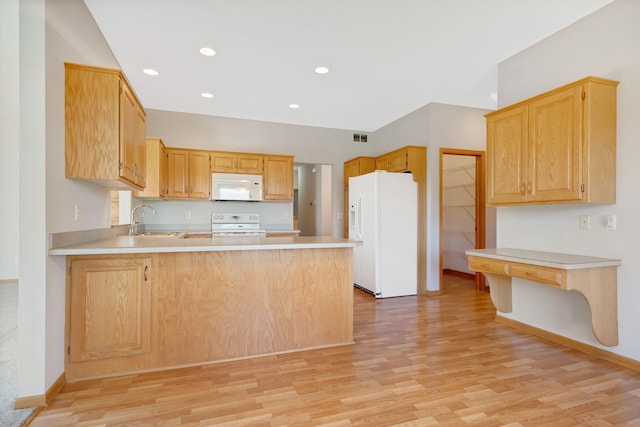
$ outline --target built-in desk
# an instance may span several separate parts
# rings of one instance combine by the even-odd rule
[[[492,301],[498,311],[506,313],[512,312],[511,277],[521,278],[568,291],[577,291],[585,297],[591,310],[592,328],[596,339],[605,346],[614,346],[618,344],[617,295],[617,266],[621,265],[621,260],[558,253],[506,248],[486,249],[467,250],[469,269],[483,273],[489,282]]]

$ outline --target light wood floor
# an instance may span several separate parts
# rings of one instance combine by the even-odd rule
[[[355,345],[156,373],[67,384],[51,404],[38,415],[31,426],[198,425],[235,426],[392,426],[470,425],[481,426],[608,426],[640,425],[640,374],[505,326],[493,320],[495,312],[486,293],[474,291],[474,281],[447,275],[444,295],[437,297],[409,297],[379,300],[355,290]]]

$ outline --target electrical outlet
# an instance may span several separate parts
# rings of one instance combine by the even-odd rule
[[[80,216],[79,207],[76,203],[76,205],[74,205],[74,219],[76,222],[80,221]]]
[[[191,211],[186,211],[185,213],[185,217],[186,219],[190,219],[192,218]]]

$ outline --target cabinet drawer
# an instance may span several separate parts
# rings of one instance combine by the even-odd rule
[[[566,271],[558,269],[546,267],[526,265],[524,264],[512,263],[509,270],[511,276],[534,281],[562,288],[566,288]]]
[[[476,271],[485,273],[489,273],[501,275],[509,275],[508,263],[503,261],[477,257],[469,256],[469,269]]]

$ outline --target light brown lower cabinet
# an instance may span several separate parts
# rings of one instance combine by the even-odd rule
[[[150,256],[130,256],[124,257],[75,258],[68,261],[69,276],[67,294],[67,363],[66,374],[68,379],[89,376],[100,376],[112,372],[116,369],[141,370],[149,368],[151,360],[151,307],[152,284],[151,269],[152,261]]]
[[[353,343],[352,248],[319,248],[311,249],[263,250],[109,255],[68,257],[67,326],[68,353],[65,366],[66,380],[71,381],[222,361]]]

